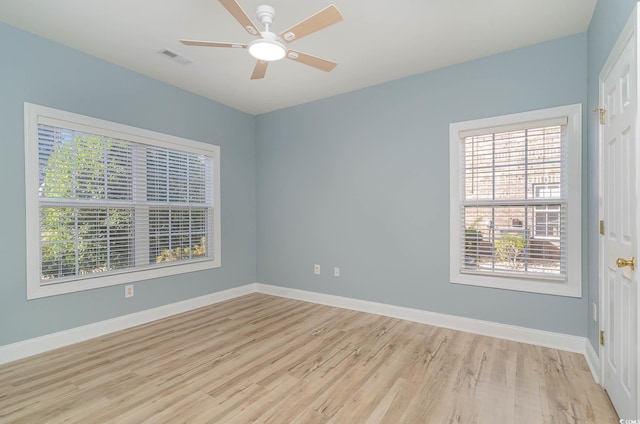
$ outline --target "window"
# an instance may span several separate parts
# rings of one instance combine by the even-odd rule
[[[28,298],[36,298],[216,267],[220,267],[219,147],[30,104],[25,103],[25,158],[26,166]]]
[[[539,239],[560,240],[560,205],[543,204],[535,207],[534,212],[534,223],[533,225],[534,237]],[[534,198],[539,199],[556,199],[560,198],[560,184],[538,184],[534,186]]]
[[[581,297],[581,215],[581,104],[504,116],[450,124],[451,234],[451,282],[515,290]]]

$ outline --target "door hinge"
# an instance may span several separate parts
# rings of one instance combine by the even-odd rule
[[[605,345],[604,332],[605,331],[600,331],[600,345],[604,346]]]
[[[600,220],[599,223],[599,229],[600,235],[604,235],[605,233],[604,220]]]
[[[599,112],[600,124],[603,125],[605,124],[606,109],[598,107],[593,109],[594,112]]]

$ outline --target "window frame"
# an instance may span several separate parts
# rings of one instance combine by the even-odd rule
[[[570,105],[453,123],[449,125],[450,159],[450,283],[572,297],[582,297],[581,259],[582,254],[581,235],[581,198],[582,184],[581,180],[582,156],[582,104]],[[563,117],[567,117],[567,125],[565,129],[567,170],[567,244],[566,251],[567,267],[565,279],[561,280],[541,277],[488,274],[465,273],[461,271],[461,266],[464,262],[461,252],[461,205],[464,194],[464,138],[460,137],[460,132],[486,129],[490,132],[495,132],[500,128],[515,129],[519,124],[524,125],[533,121],[543,121]]]
[[[123,284],[156,278],[221,267],[220,150],[220,146],[196,141],[91,117],[25,102],[24,107],[26,230],[27,266],[27,300]],[[47,119],[67,122],[77,129],[89,129],[95,134],[158,147],[199,153],[210,157],[213,162],[213,220],[210,224],[209,233],[212,237],[213,256],[205,259],[196,259],[183,262],[170,262],[163,266],[131,268],[110,272],[103,275],[98,273],[74,278],[64,278],[59,282],[42,284],[40,227],[39,168],[39,147],[38,124]]]

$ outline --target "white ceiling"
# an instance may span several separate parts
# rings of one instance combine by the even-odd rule
[[[292,43],[291,48],[337,62],[338,66],[330,74],[289,60],[271,63],[263,80],[250,80],[255,61],[246,50],[184,46],[178,42],[179,38],[245,43],[253,39],[217,0],[0,0],[0,20],[17,27],[251,114],[259,114],[351,91],[365,87],[532,44],[586,31],[597,0],[333,0],[237,0],[258,26],[255,9],[260,4],[269,4],[277,10],[272,30],[279,33],[332,3],[341,11],[344,21]],[[191,64],[183,66],[157,53],[165,47],[192,60]]]

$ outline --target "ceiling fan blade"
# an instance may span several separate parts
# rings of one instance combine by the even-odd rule
[[[258,60],[255,67],[251,77],[252,81],[254,79],[260,79],[264,78],[266,71],[268,63],[269,62]]]
[[[289,50],[289,51],[286,57],[290,59],[318,69],[327,72],[329,72],[334,69],[337,65],[337,63],[331,61],[293,50]]]
[[[209,41],[187,40],[181,39],[180,42],[185,45],[192,46],[218,47],[239,48],[246,48],[247,46],[246,44],[238,43],[214,42]]]
[[[244,29],[252,35],[259,35],[260,31],[237,2],[236,0],[219,0],[220,2],[238,22],[242,25]]]
[[[335,5],[333,4],[313,15],[280,34],[281,39],[288,43],[292,42],[317,31],[324,28],[342,21],[343,17]]]

